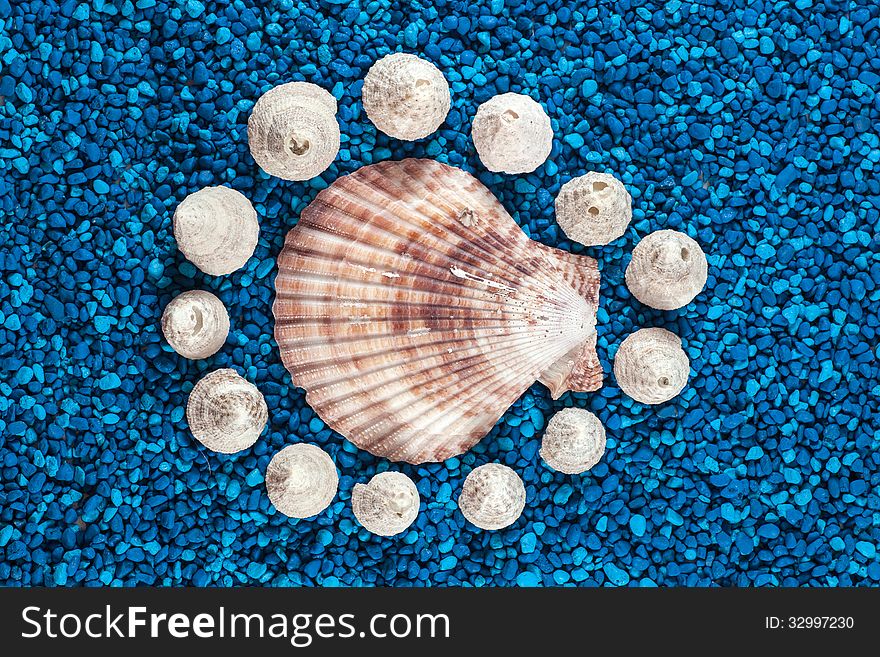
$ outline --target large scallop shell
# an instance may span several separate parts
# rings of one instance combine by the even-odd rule
[[[507,408],[537,379],[548,385],[556,398],[567,390],[588,391],[601,388],[602,370],[595,352],[599,276],[595,260],[554,249],[528,239],[491,192],[466,172],[429,160],[404,160],[367,166],[332,183],[305,209],[296,227],[290,231],[279,259],[275,306],[275,338],[295,384],[307,390],[307,400],[328,425],[374,455],[417,463],[443,460],[467,450],[488,433]]]

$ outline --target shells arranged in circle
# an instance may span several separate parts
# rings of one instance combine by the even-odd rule
[[[605,429],[600,420],[590,411],[580,408],[566,408],[556,413],[549,421],[541,443],[540,456],[554,470],[568,474],[578,474],[589,470],[601,460],[606,448],[606,440]]]
[[[207,187],[187,196],[178,206],[173,217],[173,232],[179,248],[186,258],[202,271],[210,275],[225,275],[240,269],[254,253],[259,235],[259,225],[256,212],[250,201],[241,193],[227,186]]]
[[[512,174],[532,172],[545,162],[552,149],[553,134],[550,119],[541,105],[528,96],[515,93],[504,93],[493,97],[479,106],[472,125],[472,139],[481,161],[489,171]]]
[[[634,248],[631,261],[625,271],[625,281],[633,296],[645,305],[662,310],[672,310],[680,308],[691,302],[706,284],[708,271],[707,260],[698,243],[687,235],[673,230],[660,230],[647,235]]]
[[[563,185],[555,201],[556,219],[566,236],[575,241],[588,246],[604,245],[623,236],[632,218],[631,197],[622,183],[610,174],[589,172],[584,175],[573,179]]]
[[[296,385],[306,389],[308,402],[329,426],[374,455],[415,463],[441,461],[467,450],[482,438],[515,400],[538,379],[557,397],[567,390],[588,391],[602,387],[602,370],[595,352],[599,276],[595,260],[532,242],[486,188],[466,172],[429,160],[405,160],[368,166],[338,180],[318,194],[289,233],[279,259],[274,308],[275,336],[284,362]]]
[[[255,161],[266,173],[285,180],[304,181],[320,175],[333,163],[340,146],[340,129],[336,118],[337,102],[331,93],[316,85],[305,82],[291,82],[274,87],[262,95],[255,104],[248,122],[248,139],[250,151]]]
[[[525,505],[526,494],[524,485],[519,475],[509,467],[496,463],[490,463],[478,467],[471,471],[466,478],[458,502],[459,508],[466,519],[475,526],[487,530],[498,530],[513,524],[521,515]]]
[[[293,518],[307,518],[319,514],[328,507],[337,493],[339,480],[336,467],[331,458],[325,451],[315,445],[304,443],[299,443],[285,447],[275,454],[268,465],[265,477],[267,492],[271,503],[280,513]]]
[[[660,328],[643,328],[630,335],[621,344],[614,358],[614,373],[621,390],[636,401],[647,404],[660,404],[678,395],[687,384],[690,369],[689,360],[682,348],[680,338],[670,331]]]
[[[216,353],[224,344],[230,329],[230,321],[225,306],[216,296],[209,292],[200,290],[191,290],[182,293],[176,297],[166,306],[161,319],[161,329],[170,346],[180,355],[190,359],[204,359]]]
[[[384,472],[376,475],[366,484],[355,484],[352,491],[352,508],[355,516],[362,526],[374,534],[381,536],[392,536],[402,533],[413,523],[419,512],[420,498],[417,488],[409,477],[399,472]]]
[[[231,369],[218,369],[206,375],[194,386],[187,403],[186,414],[190,429],[195,438],[206,447],[216,452],[231,454],[247,449],[256,442],[268,422],[268,410],[263,396],[257,388]]]
[[[431,63],[414,55],[403,53],[388,54],[372,65],[365,78],[362,90],[363,107],[367,116],[380,131],[394,138],[411,141],[421,139],[435,132],[446,117],[450,108],[450,93],[447,81],[438,68]]]

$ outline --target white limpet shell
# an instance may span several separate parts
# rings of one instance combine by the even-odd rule
[[[601,460],[606,448],[606,438],[605,429],[600,420],[590,411],[580,408],[565,408],[554,415],[549,421],[541,443],[540,456],[554,470],[568,474],[579,474],[591,469]]]
[[[268,410],[262,392],[232,369],[225,368],[213,371],[198,381],[191,392],[187,403],[186,414],[190,429],[196,439],[209,449],[226,454],[233,454],[249,448],[256,442],[268,422]]]
[[[178,206],[173,216],[173,232],[179,248],[186,258],[204,273],[211,275],[223,275],[231,273],[242,267],[253,254],[259,237],[259,224],[256,211],[250,201],[241,193],[228,187],[215,186],[204,188],[186,197]]]
[[[550,119],[541,105],[528,96],[515,93],[504,93],[494,97],[479,106],[472,127],[472,138],[480,159],[489,171],[513,174],[532,172],[545,162],[552,149],[553,135]]]
[[[224,345],[230,329],[230,320],[225,306],[214,294],[201,290],[191,290],[182,293],[170,301],[164,310],[161,320],[161,329],[169,345],[180,355],[193,360],[206,358],[216,353]]]
[[[474,525],[484,530],[495,530],[502,529],[514,523],[521,515],[525,505],[526,491],[521,478],[513,469],[498,463],[489,463],[476,468],[467,475],[457,504],[465,518]]]
[[[417,488],[411,479],[403,473],[390,471],[377,474],[366,484],[357,484],[353,487],[351,500],[353,513],[362,526],[372,533],[381,536],[392,536],[402,533],[413,523],[419,512],[420,498]]]
[[[444,460],[467,450],[488,433],[503,414],[537,379],[549,387],[555,399],[568,390],[593,391],[602,386],[602,368],[595,351],[599,277],[596,260],[549,247],[529,239],[488,189],[466,172],[429,160],[382,161],[340,178],[317,195],[288,234],[279,258],[274,307],[275,335],[282,359],[296,385],[305,389],[307,401],[328,426],[376,456],[413,463]]]
[[[631,261],[625,271],[625,281],[633,296],[642,303],[653,308],[664,310],[678,309],[690,303],[704,287],[707,280],[708,268],[706,256],[697,242],[685,234],[672,230],[660,230],[647,235],[634,248]]]
[[[612,175],[598,172],[590,172],[566,182],[560,190],[555,202],[556,220],[568,238],[587,246],[605,245],[623,235],[632,218],[631,197],[622,183]]]
[[[299,443],[285,447],[275,454],[268,465],[265,478],[268,497],[275,508],[284,515],[294,518],[307,518],[319,514],[328,507],[337,493],[339,480],[336,467],[330,456],[323,450],[315,445],[304,443]]]
[[[270,89],[258,99],[249,118],[247,131],[250,151],[257,164],[268,174],[290,181],[305,181],[320,175],[331,165],[338,153],[340,145],[340,129],[336,118],[337,102],[333,95],[326,90],[314,84],[305,82],[290,82]]]
[[[659,404],[669,400],[678,395],[687,384],[690,368],[689,359],[681,347],[681,339],[670,331],[660,328],[643,328],[628,336],[621,344],[614,358],[614,373],[619,386],[623,392],[635,400],[647,404]]]
[[[366,115],[379,130],[394,138],[411,141],[421,139],[435,132],[445,119],[450,109],[450,92],[448,84],[441,71],[432,63],[413,55],[405,53],[395,53],[387,55],[372,65],[365,78],[362,91],[362,101]]]

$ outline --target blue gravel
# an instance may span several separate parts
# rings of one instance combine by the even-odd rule
[[[880,8],[876,3],[805,0],[774,2],[607,2],[580,11],[563,1],[424,2],[405,12],[386,0],[340,2],[153,0],[0,0],[0,565],[0,583],[56,586],[161,584],[637,586],[672,585],[844,586],[880,584],[880,420],[878,225],[880,221]],[[524,395],[475,449],[444,464],[399,467],[416,481],[425,504],[411,530],[392,540],[371,536],[356,524],[349,507],[351,486],[390,466],[333,435],[306,405],[279,361],[271,313],[276,256],[303,207],[335,177],[377,160],[427,155],[474,172],[495,192],[533,239],[600,258],[603,279],[598,350],[607,372],[621,339],[641,326],[665,326],[682,336],[693,367],[690,384],[676,400],[648,408],[623,396],[609,373],[602,391],[553,399],[539,384]],[[316,82],[338,97],[343,149],[327,173],[308,183],[287,183],[262,174],[248,153],[245,122],[259,93],[291,79]],[[454,106],[438,133],[408,144],[377,134],[360,109],[361,80],[375,58],[397,49],[419,53],[438,64],[450,82]],[[253,200],[261,218],[260,245],[244,269],[226,277],[206,277],[182,259],[171,234],[171,214],[186,194],[216,183],[232,185]],[[207,453],[188,434],[182,407],[196,379],[213,368],[233,366],[262,389],[272,412],[269,429],[252,449],[234,456]],[[477,104],[507,90],[525,93],[544,103],[557,136],[551,158],[533,174],[511,177],[488,173],[479,163],[468,135]],[[684,231],[705,246],[711,267],[706,291],[682,311],[661,313],[638,304],[624,287],[623,272],[636,239],[660,227]],[[563,182],[590,169],[616,173],[633,193],[634,219],[624,238],[600,249],[569,243],[554,222],[553,200]],[[340,496],[313,521],[291,521],[271,509],[262,485],[269,456],[292,440],[320,443],[340,465]],[[233,329],[222,352],[202,363],[178,358],[160,338],[157,319],[171,297],[194,286],[216,292],[230,310]],[[507,530],[482,533],[466,523],[454,504],[465,474],[488,460],[506,463],[523,475],[529,500],[522,518]],[[554,411],[572,404],[592,409],[608,428],[608,451],[600,464],[582,477],[548,471],[536,455],[545,422]]]

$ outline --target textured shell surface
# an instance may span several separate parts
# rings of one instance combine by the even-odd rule
[[[370,165],[338,180],[320,192],[288,235],[279,259],[275,304],[275,336],[284,362],[296,385],[306,389],[308,403],[331,428],[375,455],[413,463],[440,461],[466,451],[483,437],[516,399],[538,379],[557,397],[567,390],[588,391],[602,387],[602,370],[595,351],[599,276],[595,260],[551,248],[530,240],[488,190],[468,173],[430,160],[404,160]]]
[[[635,247],[625,273],[625,281],[633,296],[645,305],[661,310],[674,310],[687,305],[701,292],[707,282],[708,268],[706,256],[697,242],[685,234],[671,230],[660,230],[647,235]]]
[[[337,156],[340,145],[340,130],[336,117],[337,105],[336,100],[330,92],[314,84],[305,82],[291,82],[271,88],[258,99],[249,118],[247,130],[250,151],[257,164],[267,173],[282,179],[294,181],[305,181],[320,175],[330,166]]]
[[[275,454],[268,464],[265,479],[268,497],[275,508],[286,516],[300,519],[314,516],[325,510],[330,504],[337,493],[339,480],[336,467],[330,456],[318,446],[305,443],[298,443],[286,447]]]
[[[240,269],[254,253],[259,235],[259,224],[256,211],[250,201],[241,193],[228,187],[217,186],[204,188],[187,196],[178,206],[173,217],[173,232],[179,248],[186,258],[202,271],[210,275],[225,275]]]
[[[592,468],[601,460],[606,448],[606,436],[605,429],[600,420],[590,411],[580,408],[565,408],[556,413],[549,421],[542,440],[540,455],[547,464],[556,471],[568,474],[579,474]]]
[[[678,395],[687,384],[690,368],[689,360],[681,345],[681,339],[670,331],[660,328],[643,328],[628,336],[621,344],[614,358],[614,373],[621,390],[636,401],[647,404],[658,404],[669,400]]]
[[[493,97],[479,106],[472,125],[472,139],[481,161],[489,171],[512,174],[532,172],[545,162],[552,149],[553,133],[550,119],[541,105],[528,96],[515,93],[504,93]]]
[[[395,53],[387,55],[372,65],[365,78],[362,90],[362,102],[367,116],[380,131],[394,138],[411,141],[421,139],[435,132],[445,119],[450,109],[450,92],[448,84],[441,71],[432,63],[413,55],[405,53]]]
[[[419,512],[420,498],[417,488],[409,477],[399,472],[383,472],[376,475],[366,484],[357,483],[353,488],[351,501],[353,512],[359,523],[372,533],[381,536],[392,536],[402,533],[414,522]]]
[[[490,463],[478,467],[471,471],[466,478],[458,502],[459,509],[468,521],[481,529],[494,530],[502,529],[514,523],[521,515],[525,505],[526,491],[521,478],[515,471],[504,465],[496,463]]]
[[[198,381],[191,392],[187,403],[186,412],[189,427],[195,438],[207,448],[219,453],[232,454],[249,448],[256,442],[268,422],[268,409],[262,393],[253,385],[233,370],[224,368],[211,372]]]
[[[632,218],[631,197],[622,183],[610,174],[589,172],[565,183],[561,188],[555,202],[556,220],[563,231],[570,239],[588,246],[604,245],[623,236]]]
[[[176,297],[166,306],[161,319],[161,329],[170,346],[180,355],[190,359],[204,359],[219,351],[225,342],[230,329],[230,320],[225,306],[214,294],[201,290],[191,290],[182,293]]]

